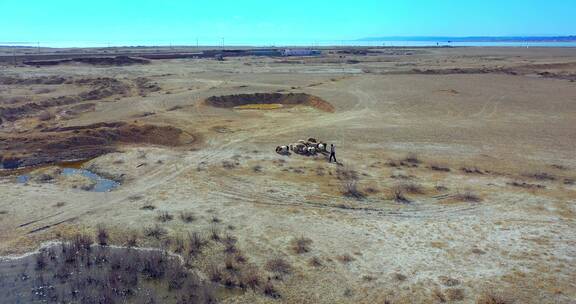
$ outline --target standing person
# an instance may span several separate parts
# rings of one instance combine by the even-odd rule
[[[331,143],[330,150],[330,154],[329,161],[331,164],[332,160],[333,158],[336,164],[337,162],[335,154],[335,146],[332,144]]]

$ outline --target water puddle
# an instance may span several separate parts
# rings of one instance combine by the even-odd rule
[[[60,166],[62,170],[60,174],[62,176],[69,176],[80,175],[86,177],[91,180],[95,185],[87,191],[98,192],[108,192],[112,191],[120,186],[120,183],[114,180],[106,178],[95,173],[91,171],[74,166]],[[32,177],[28,174],[22,174],[17,177],[17,182],[25,184],[29,182]]]
[[[109,192],[120,186],[119,182],[109,179],[103,177],[99,175],[88,170],[83,169],[69,168],[63,168],[61,175],[68,176],[78,174],[87,177],[95,183],[95,184],[91,191],[96,192]]]

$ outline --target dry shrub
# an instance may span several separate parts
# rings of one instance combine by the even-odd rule
[[[264,286],[263,291],[266,296],[276,299],[281,297],[280,295],[273,285],[272,282],[268,281]]]
[[[480,295],[476,300],[476,304],[512,304],[516,302],[514,298],[513,297],[509,295],[505,295],[504,293],[491,291],[486,291]]]
[[[47,265],[46,257],[46,253],[45,250],[40,250],[38,254],[36,255],[35,260],[35,269],[38,270],[43,270]]]
[[[358,179],[359,181],[358,173],[353,169],[349,167],[346,167],[342,169],[337,169],[337,177],[340,181],[339,191],[346,197],[352,198],[360,200],[365,198],[367,196],[358,189]]]
[[[191,223],[192,222],[196,219],[195,215],[191,212],[190,212],[185,211],[180,213],[180,218],[183,222],[187,223]]]
[[[181,253],[184,251],[185,247],[185,242],[183,236],[180,234],[179,234],[174,237],[173,247],[173,251],[176,253]]]
[[[306,253],[310,251],[310,245],[312,244],[312,240],[308,238],[301,236],[301,237],[294,239],[292,243],[293,243],[292,249],[293,249],[295,253],[300,254]]]
[[[208,267],[208,276],[212,282],[216,282],[217,283],[222,281],[223,275],[223,274],[221,270],[218,266],[214,265],[212,265]]]
[[[173,219],[173,215],[172,215],[167,211],[160,211],[158,214],[158,216],[156,218],[158,221],[163,222],[171,221]]]
[[[527,176],[534,179],[544,181],[552,181],[556,180],[556,177],[546,172],[538,172],[534,173],[526,174],[526,176]]]
[[[312,257],[309,262],[310,266],[315,267],[319,267],[323,266],[323,264],[320,258],[316,257]]]
[[[399,273],[394,273],[393,276],[394,280],[399,281],[405,281],[407,278],[407,276],[403,274]]]
[[[233,236],[229,234],[227,234],[222,240],[223,245],[224,243],[224,252],[228,254],[232,254],[237,252],[238,250],[236,247],[237,239]]]
[[[90,251],[93,240],[91,236],[86,234],[76,234],[73,238],[72,243],[73,249],[77,251],[81,251],[85,250],[86,251]]]
[[[485,172],[480,169],[476,167],[461,167],[463,168],[459,169],[465,173],[470,174],[479,174],[481,175],[485,173]]]
[[[442,172],[450,172],[451,170],[450,168],[439,164],[433,164],[428,167],[432,170]]]
[[[191,256],[195,256],[201,253],[203,247],[207,245],[208,241],[204,239],[202,235],[197,232],[193,232],[188,235],[188,254]]]
[[[167,233],[166,229],[163,228],[156,224],[157,225],[151,226],[153,227],[148,227],[144,229],[144,234],[146,237],[150,237],[158,240],[167,235]]]
[[[354,261],[354,259],[351,255],[347,254],[343,254],[336,257],[338,261],[339,261],[344,264],[347,264],[353,261]]]
[[[408,153],[406,157],[402,160],[405,162],[412,164],[420,164],[422,162],[415,153]]]
[[[249,288],[255,291],[261,284],[261,279],[260,275],[255,267],[249,267],[245,269],[241,275],[239,285],[243,288]]]
[[[242,252],[238,251],[235,255],[234,259],[235,259],[236,262],[242,264],[247,262],[248,260],[247,258]]]
[[[155,210],[156,208],[153,204],[149,203],[147,203],[140,208],[142,210]]]
[[[395,202],[399,203],[403,203],[406,204],[411,202],[405,195],[402,187],[397,186],[393,188],[392,189],[392,198]]]
[[[271,259],[267,262],[265,268],[269,271],[280,275],[284,275],[289,274],[292,272],[292,268],[290,264],[284,259],[280,257],[279,257]]]
[[[454,197],[456,200],[464,202],[479,202],[482,200],[478,195],[471,191],[464,191],[466,192],[457,193]]]
[[[437,288],[435,290],[434,288],[432,295],[435,302],[445,303],[447,302],[447,298],[446,297],[442,291],[441,289]]]
[[[353,198],[359,200],[365,199],[366,195],[360,190],[359,190],[357,185],[358,181],[356,180],[342,180],[341,183],[340,188],[340,192],[346,197]]]
[[[234,257],[227,255],[225,258],[224,262],[225,270],[229,272],[237,272],[239,269],[236,264]]]
[[[138,236],[137,232],[133,232],[125,234],[124,238],[123,245],[129,248],[138,247]]]
[[[218,226],[215,225],[211,225],[210,228],[210,239],[212,239],[214,241],[219,241],[221,238],[220,234],[220,230]]]
[[[181,290],[185,282],[185,280],[188,276],[188,272],[187,272],[179,265],[174,264],[176,263],[172,263],[167,269],[168,286],[168,290]]]
[[[464,290],[460,288],[449,288],[451,289],[447,289],[445,293],[447,297],[450,301],[460,301],[464,300],[465,296],[464,295]]]
[[[109,234],[107,230],[104,226],[98,226],[97,231],[97,240],[99,245],[104,246],[108,245]]]
[[[423,194],[424,192],[424,190],[422,186],[418,184],[414,183],[407,183],[397,186],[403,190],[403,192],[404,192],[412,194]]]

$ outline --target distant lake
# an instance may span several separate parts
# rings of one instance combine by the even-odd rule
[[[576,47],[576,41],[560,42],[554,41],[532,42],[476,42],[478,41],[468,42],[428,41],[414,40],[334,40],[289,40],[291,41],[259,40],[244,41],[238,40],[224,40],[224,48],[247,46],[262,47],[307,47],[350,46],[383,47],[424,47],[441,46],[464,47],[572,47]],[[196,40],[176,41],[127,41],[105,42],[83,41],[65,41],[43,42],[38,43],[42,47],[65,48],[76,47],[110,47],[133,46],[160,46],[164,47],[171,46],[196,46],[205,47],[209,46],[216,47],[222,47],[222,39],[199,39],[198,42]],[[0,42],[0,46],[11,46],[16,45],[20,46],[37,47],[38,42]]]

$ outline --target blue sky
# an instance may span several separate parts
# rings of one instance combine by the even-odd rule
[[[0,0],[0,42],[13,41],[73,41],[116,42],[129,41],[191,42],[198,38],[205,40],[218,40],[223,36],[228,41],[292,41],[343,40],[379,36],[461,36],[556,35],[567,35],[576,34],[576,0],[408,0],[374,0],[340,1],[306,0],[277,1],[245,0],[161,1],[141,0],[137,1],[121,0]]]

